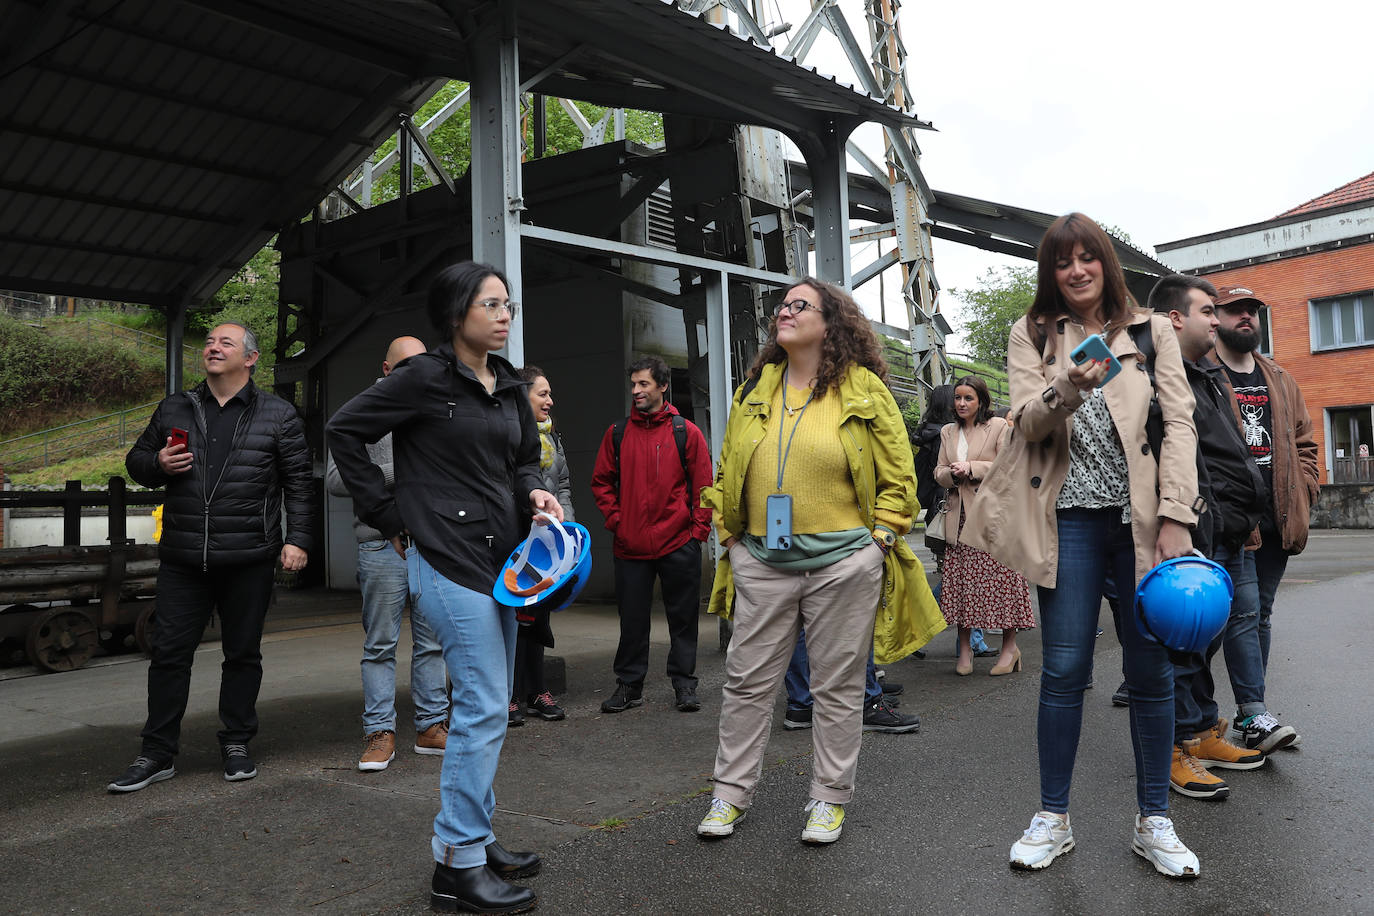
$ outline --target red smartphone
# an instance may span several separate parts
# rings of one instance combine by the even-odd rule
[[[180,428],[173,427],[170,431],[170,440],[169,447],[179,444],[188,449],[188,435],[187,430]]]

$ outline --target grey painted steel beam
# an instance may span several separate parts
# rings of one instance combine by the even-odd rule
[[[432,134],[434,130],[467,105],[470,99],[470,87],[465,87],[436,113],[417,127],[420,135],[426,138]],[[399,151],[394,149],[372,165],[372,178],[374,179],[390,170],[399,160]],[[346,186],[349,193],[356,193],[358,189],[364,185],[364,178],[360,177]],[[446,81],[438,80],[433,87],[436,92]]]
[[[845,147],[848,131],[835,130],[825,137],[819,138],[815,150],[806,155],[812,179],[816,276],[850,290],[852,282],[850,267],[848,232],[849,200]]]
[[[878,275],[884,270],[898,263],[899,259],[899,251],[894,248],[860,270],[853,275],[852,288],[857,289]]]
[[[411,136],[415,145],[430,167],[427,171],[432,179],[437,178],[452,194],[456,193],[456,186],[452,178],[409,116],[404,114],[399,117],[403,127]]]
[[[183,348],[185,333],[185,318],[189,303],[181,302],[167,310],[166,331],[166,350],[164,359],[166,372],[165,385],[166,394],[170,396],[182,390],[184,359]]]
[[[509,298],[519,302],[523,292],[520,239],[521,235],[520,216],[524,208],[522,185],[517,26],[515,0],[499,0],[489,17],[467,45],[473,61],[471,116],[472,249],[474,261],[493,264],[507,276]],[[514,365],[524,365],[523,324],[512,321],[505,354]]]
[[[805,57],[822,27],[826,14],[827,8],[836,0],[814,0],[812,9],[807,17],[794,33],[789,42],[782,52],[783,56],[792,58],[799,61]]]
[[[711,449],[711,455],[721,455],[734,388],[731,364],[729,297],[729,275],[723,272],[713,274],[705,274],[702,279],[705,286],[706,300],[708,362],[710,385],[709,398]]]
[[[726,273],[738,279],[785,287],[795,284],[797,278],[789,275],[677,252],[667,249],[644,245],[639,245],[527,224],[521,224],[520,236],[528,240],[620,257],[705,273]]]

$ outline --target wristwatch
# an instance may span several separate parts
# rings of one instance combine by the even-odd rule
[[[894,546],[896,539],[895,533],[891,530],[884,526],[879,525],[874,527],[872,532],[872,536],[882,549],[886,552]]]

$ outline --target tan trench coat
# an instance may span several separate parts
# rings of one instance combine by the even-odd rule
[[[941,448],[934,474],[936,480],[946,491],[946,545],[953,546],[959,542],[959,524],[961,505],[971,503],[980,483],[987,477],[997,453],[1000,438],[1011,424],[1000,417],[992,417],[987,422],[976,425],[972,431],[965,434],[968,442],[967,459],[971,466],[972,480],[965,478],[956,486],[949,467],[958,459],[959,421],[947,424],[941,429]]]
[[[1073,413],[1082,403],[1081,394],[1068,378],[1069,352],[1085,339],[1083,328],[1066,315],[1044,323],[1045,347],[1039,352],[1024,317],[1011,330],[1008,358],[1013,425],[990,472],[969,509],[963,536],[964,542],[985,551],[1040,586],[1056,587],[1058,556],[1056,502],[1067,473]],[[1164,416],[1165,438],[1157,465],[1144,432],[1152,392],[1143,357],[1124,328],[1113,335],[1108,346],[1123,364],[1122,372],[1102,389],[1127,461],[1137,582],[1152,565],[1161,517],[1193,527],[1198,517],[1196,434],[1192,419],[1194,399],[1185,374],[1175,333],[1166,318],[1139,310],[1129,324],[1151,321],[1158,395]]]

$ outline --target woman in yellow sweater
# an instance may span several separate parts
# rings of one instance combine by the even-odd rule
[[[861,737],[865,668],[875,637],[875,615],[882,604],[877,646],[880,661],[891,661],[923,644],[944,625],[919,565],[903,540],[917,508],[913,461],[901,415],[885,383],[887,369],[872,328],[850,296],[837,287],[808,277],[789,290],[777,309],[769,339],[734,399],[714,485],[702,493],[726,552],[718,566],[712,611],[727,613],[732,590],[735,627],[727,656],[712,803],[697,832],[708,839],[731,835],[750,804],[761,769],[776,694],[801,628],[805,629],[812,671],[814,766],[803,842],[830,843],[841,835],[845,805],[852,797]]]

